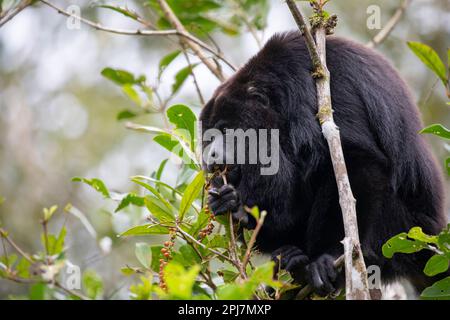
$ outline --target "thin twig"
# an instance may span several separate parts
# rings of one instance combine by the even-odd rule
[[[440,80],[437,76],[431,87],[428,91],[423,101],[420,105],[424,107],[425,107],[432,95],[436,87]]]
[[[116,34],[125,35],[155,36],[176,36],[187,39],[205,50],[209,52],[229,66],[234,72],[238,69],[230,62],[220,53],[216,52],[213,48],[203,42],[199,39],[186,32],[181,32],[177,30],[152,30],[138,29],[134,30],[113,28],[104,26],[102,24],[98,23],[68,12],[46,0],[38,0],[42,3],[55,10],[59,13],[68,17],[71,17],[78,20],[83,23],[97,30],[103,31]]]
[[[81,300],[91,300],[91,299],[87,297],[80,293],[78,293],[61,285],[59,282],[55,281],[54,285],[60,289],[68,294],[76,297],[80,299]]]
[[[6,231],[4,229],[0,228],[0,236],[8,242],[19,254],[29,262],[31,263],[35,263],[34,262],[30,257],[30,256],[23,251],[8,235]]]
[[[0,20],[0,28],[13,18],[19,13],[26,8],[32,4],[33,0],[24,0],[15,7],[12,9],[8,10],[3,13],[1,13]]]
[[[193,41],[189,38],[185,37],[180,39],[188,46],[203,63],[221,82],[225,81],[225,77],[219,69],[212,60],[207,58],[204,53],[201,46],[197,42]],[[165,16],[171,25],[175,28],[178,33],[183,34],[189,34],[181,22],[172,10],[165,0],[157,0],[159,5]]]
[[[321,73],[322,68],[322,64],[316,47],[315,41],[308,26],[305,21],[301,12],[296,5],[294,0],[287,0],[286,2],[292,14],[297,25],[305,39],[306,44],[310,55],[312,60],[314,71],[317,74]]]
[[[183,48],[183,53],[188,64],[190,69],[190,73],[193,79],[194,85],[201,104],[202,106],[205,105],[205,101],[200,88],[198,81],[193,69],[193,66],[190,60],[189,55],[186,50],[186,49],[183,44],[182,46]]]
[[[410,2],[409,0],[403,0],[402,2],[393,15],[383,28],[373,37],[371,41],[366,44],[367,47],[372,48],[380,44],[388,37],[395,27],[398,24],[407,8]]]
[[[250,260],[251,252],[252,254],[252,249],[256,241],[257,236],[259,233],[263,225],[267,213],[266,211],[262,211],[260,217],[249,241],[243,262],[243,266],[245,270],[246,266]]]
[[[7,251],[5,240],[2,236],[1,239],[3,250],[6,266],[7,269],[9,270],[10,267],[9,262],[8,249]]]

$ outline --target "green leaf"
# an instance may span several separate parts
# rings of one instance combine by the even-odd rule
[[[408,46],[425,65],[429,68],[440,78],[442,82],[446,85],[447,80],[446,75],[446,69],[444,64],[437,54],[435,50],[427,45],[417,42],[407,42]]]
[[[9,254],[8,256],[4,255],[5,256],[0,256],[0,263],[2,263],[6,266],[10,267],[10,268],[15,264],[18,259],[18,256],[15,254]]]
[[[199,163],[194,153],[191,149],[182,138],[175,134],[173,134],[157,127],[145,126],[133,123],[127,123],[127,128],[138,131],[153,134],[157,134],[153,140],[171,152],[178,156],[187,163],[193,168],[199,168]]]
[[[56,211],[57,209],[57,205],[55,205],[50,208],[45,208],[43,209],[44,221],[49,221],[53,215]]]
[[[145,205],[144,198],[139,196],[134,193],[129,193],[131,194],[126,195],[121,201],[118,206],[115,210],[115,212],[117,212],[132,204],[139,207],[143,207]]]
[[[156,245],[151,247],[152,256],[151,269],[155,272],[159,272],[160,262],[159,262],[163,257],[161,250],[164,247],[160,245]]]
[[[181,104],[177,104],[170,107],[167,111],[167,116],[170,122],[175,125],[177,133],[183,136],[186,140],[189,144],[190,142],[191,150],[195,151],[195,135],[196,117],[190,108],[185,105]]]
[[[235,283],[231,283],[219,287],[217,290],[217,296],[219,300],[250,300],[253,295],[254,291],[254,286],[248,283],[240,284]]]
[[[127,266],[126,267],[122,267],[121,269],[121,273],[126,276],[130,276],[136,274],[139,270],[138,268],[134,268]]]
[[[150,181],[148,182],[153,182],[158,186],[163,186],[167,188],[173,192],[180,195],[182,194],[180,191],[169,185],[161,181],[156,178],[153,178],[145,176],[133,176],[132,179],[145,180]],[[157,177],[159,173],[159,169],[158,172],[156,174]],[[161,169],[161,168],[162,167],[158,168]]]
[[[167,286],[168,292],[171,298],[183,300],[188,299],[192,299],[192,292],[195,282],[201,268],[197,265],[193,266],[187,270],[181,265],[173,261],[167,264],[164,270],[165,275],[165,279]]]
[[[145,126],[129,122],[131,123],[127,123],[127,128],[133,130],[145,133],[154,134],[170,134],[170,133],[160,128],[151,126]]]
[[[189,65],[185,67],[176,73],[175,77],[175,81],[172,86],[172,93],[170,94],[174,95],[178,92],[193,70],[198,64],[199,63],[195,63],[197,64]]]
[[[428,276],[433,276],[443,272],[447,271],[449,267],[449,260],[447,256],[443,255],[436,254],[429,259],[424,269],[424,273]]]
[[[73,179],[72,177],[72,181],[77,182],[82,182],[90,186],[100,193],[106,198],[110,198],[110,195],[108,190],[102,180],[95,178],[90,179],[78,177],[74,177]]]
[[[172,215],[173,209],[174,209],[172,205],[159,193],[157,189],[150,185],[144,182],[139,180],[140,179],[133,178],[132,181],[148,190],[149,191],[161,202],[162,202],[167,209],[167,213],[169,213],[171,217]]]
[[[119,13],[134,20],[136,20],[139,18],[137,14],[136,13],[131,11],[126,8],[113,6],[111,5],[99,5],[96,7],[108,9],[115,11]]]
[[[40,301],[49,299],[49,291],[50,291],[47,285],[42,283],[35,283],[37,284],[33,284],[30,288],[29,295],[30,300],[40,300]]]
[[[215,235],[209,239],[208,244],[207,243],[208,248],[225,248],[227,249],[229,247],[228,238],[222,235]]]
[[[177,262],[185,267],[189,267],[196,264],[201,264],[202,261],[197,253],[192,247],[190,244],[184,244],[186,245],[182,245],[179,249],[179,252],[174,252],[173,261]]]
[[[421,298],[431,300],[450,300],[450,276],[449,276],[435,283],[430,287],[426,288],[421,294]]]
[[[260,212],[258,207],[256,206],[255,206],[251,208],[249,213],[254,217],[257,222],[260,218]]]
[[[273,280],[274,262],[268,262],[256,268],[250,277],[246,282],[238,284],[237,283],[227,284],[218,288],[217,295],[219,300],[246,300],[251,299],[255,291],[260,285],[265,284],[277,288],[281,286],[281,283]]]
[[[440,124],[433,124],[429,126],[428,126],[420,131],[420,133],[430,133],[446,139],[450,139],[450,130],[449,130],[442,125]]]
[[[166,133],[157,135],[152,139],[173,154],[177,156],[181,159],[183,163],[189,165],[190,168],[199,170],[199,166],[198,161],[195,154],[182,138],[181,138],[176,135]]]
[[[64,247],[65,240],[67,233],[66,227],[64,225],[61,229],[57,239],[56,240],[51,248],[51,254],[54,255],[59,254],[63,251]]]
[[[180,221],[182,221],[186,212],[187,212],[194,201],[198,196],[204,185],[205,181],[203,171],[199,171],[195,178],[193,180],[187,187],[181,200],[180,208],[179,213],[179,217]]]
[[[438,236],[438,246],[441,251],[450,253],[450,223]]]
[[[408,234],[406,233],[402,233],[395,236],[390,239],[384,244],[382,248],[382,252],[385,257],[390,258],[396,253],[413,253],[417,252],[421,250],[427,246],[427,244],[417,240],[410,240],[407,238]]]
[[[114,69],[110,68],[106,68],[102,70],[101,74],[106,78],[110,80],[119,85],[130,84],[135,84],[137,81],[132,73],[129,72],[124,70]]]
[[[20,259],[20,260],[15,268],[17,272],[17,275],[21,278],[29,278],[30,276],[30,271],[31,263],[26,259],[24,258]]]
[[[141,99],[137,91],[134,89],[132,84],[124,84],[122,87],[122,89],[126,96],[136,104],[141,107],[142,103]]]
[[[157,77],[161,78],[161,76],[166,68],[176,59],[181,52],[181,50],[177,50],[168,54],[161,59],[159,63],[159,76]]]
[[[161,222],[170,223],[174,224],[173,223],[175,219],[175,217],[171,209],[170,209],[159,199],[151,196],[147,196],[145,199],[145,204],[150,213]]]
[[[151,247],[149,244],[140,242],[142,243],[136,243],[135,248],[135,254],[140,263],[146,268],[149,269],[151,266],[152,256]]]
[[[45,233],[41,234],[41,242],[43,247],[45,248],[47,242],[48,252],[49,256],[58,255],[62,253],[64,248],[64,243],[67,232],[65,227],[63,226],[57,238],[54,234],[48,234],[47,237],[47,241],[45,238]]]
[[[89,298],[94,299],[100,298],[103,293],[103,283],[100,277],[95,271],[91,270],[87,270],[83,275],[82,280],[84,290],[86,294]]]
[[[257,267],[250,277],[250,281],[254,282],[257,285],[263,284],[268,285],[274,288],[278,288],[281,284],[273,279],[274,271],[274,267],[275,265],[273,261],[270,261],[266,263]]]
[[[138,116],[138,114],[132,111],[128,110],[123,110],[117,114],[116,118],[118,121],[126,119],[134,118],[134,117]]]
[[[133,227],[119,235],[120,237],[135,236],[144,236],[149,235],[164,234],[168,234],[169,232],[168,228],[157,224],[147,224],[145,225],[144,225]]]
[[[228,270],[220,270],[221,277],[223,278],[225,283],[227,283],[235,281],[239,275],[240,274],[234,271]]]
[[[152,289],[153,287],[151,279],[143,276],[140,279],[141,283],[135,285],[131,285],[130,288],[130,295],[133,300],[149,300],[151,299]]]
[[[436,236],[430,236],[426,234],[423,232],[421,227],[412,227],[408,233],[408,238],[415,239],[413,240],[418,240],[423,242],[437,244],[438,240],[438,237]]]
[[[165,167],[168,161],[168,159],[166,159],[162,161],[159,166],[158,169],[155,174],[155,178],[156,180],[160,180]]]

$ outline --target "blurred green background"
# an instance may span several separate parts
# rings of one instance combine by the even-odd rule
[[[114,206],[86,186],[71,182],[73,176],[101,178],[112,191],[125,192],[131,190],[130,175],[151,173],[168,154],[152,142],[151,137],[127,130],[123,122],[116,119],[119,110],[136,108],[119,89],[100,75],[101,70],[106,67],[124,69],[136,74],[145,74],[150,81],[156,81],[159,61],[161,57],[177,48],[177,41],[160,38],[116,35],[98,31],[84,25],[78,30],[71,30],[66,27],[67,18],[42,5],[36,5],[25,10],[0,29],[0,195],[5,201],[0,207],[0,221],[17,243],[32,252],[39,249],[40,219],[42,208],[57,204],[61,210],[70,202],[83,213],[95,230],[95,234],[89,232],[81,222],[72,216],[61,217],[59,223],[68,218],[68,259],[85,270],[91,268],[97,271],[105,282],[105,297],[126,298],[126,286],[129,280],[120,274],[120,267],[135,261],[133,245],[126,240],[118,239],[116,234],[133,225],[142,217],[131,209],[117,214],[113,213]],[[389,38],[377,48],[391,60],[409,84],[421,110],[425,124],[439,122],[449,127],[450,117],[444,90],[431,71],[427,69],[407,47],[406,41],[420,41],[433,47],[444,60],[450,42],[450,1],[434,0],[413,0],[406,13]],[[333,0],[327,9],[339,16],[339,23],[335,34],[364,43],[368,42],[379,30],[369,30],[366,25],[368,5],[378,5],[381,9],[381,21],[383,27],[401,1]],[[247,29],[241,35],[231,36],[216,31],[211,34],[227,57],[236,65],[240,66],[258,51],[258,44]],[[79,5],[84,15],[105,25],[121,28],[139,28],[138,24],[112,11],[94,8],[93,1],[57,1],[52,2],[64,8],[72,4]],[[271,0],[266,30],[257,34],[263,42],[275,33],[296,28],[285,3],[280,0]],[[197,114],[202,107],[190,78],[170,103],[184,103],[192,107]],[[204,95],[207,100],[219,83],[205,67],[200,66],[194,70]],[[186,64],[180,55],[166,72],[161,83],[161,92],[168,94],[176,72]],[[28,288],[0,280],[0,298],[23,293]],[[449,149],[441,140],[431,136],[427,136],[440,163],[448,155]],[[126,5],[146,15],[145,1],[108,1],[107,4]],[[136,122],[162,126],[162,117],[158,114],[140,117]],[[175,179],[175,170],[166,170],[165,179],[169,182]],[[232,75],[231,71],[225,67],[225,74]],[[215,18],[226,20],[228,16]]]

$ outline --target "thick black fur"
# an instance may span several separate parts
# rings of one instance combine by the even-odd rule
[[[257,205],[269,213],[256,243],[261,251],[291,258],[281,262],[282,267],[294,272],[302,269],[307,274],[306,278],[320,294],[330,292],[336,285],[336,275],[330,265],[342,252],[343,226],[336,185],[327,145],[316,116],[317,106],[315,83],[311,76],[312,68],[308,51],[298,31],[276,35],[270,39],[263,49],[233,76],[219,87],[202,112],[201,117],[203,129],[214,128],[275,128],[280,130],[280,170],[275,176],[261,176],[256,165],[239,165],[232,167],[230,185],[221,189],[220,180],[210,195],[210,205],[213,211],[220,207],[219,214],[229,210],[243,214],[242,205]],[[422,271],[429,254],[422,252],[414,255],[398,254],[392,259],[384,258],[381,251],[382,244],[392,236],[408,230],[414,226],[421,226],[426,233],[437,234],[447,224],[443,206],[444,195],[440,171],[424,139],[418,132],[422,127],[417,108],[404,82],[388,61],[374,51],[356,43],[336,37],[328,37],[327,42],[327,62],[331,77],[331,88],[335,122],[339,127],[352,190],[357,201],[359,231],[366,264],[380,266],[383,280],[389,282],[399,278],[409,278],[419,291],[431,282]]]

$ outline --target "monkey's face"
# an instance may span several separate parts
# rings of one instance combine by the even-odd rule
[[[277,130],[279,122],[277,113],[270,108],[269,100],[266,95],[258,91],[255,87],[247,86],[245,90],[229,88],[220,88],[215,95],[204,108],[200,116],[202,133],[202,162],[205,170],[211,172],[222,171],[226,169],[227,175],[235,180],[239,181],[243,172],[248,172],[267,164],[274,156],[278,156],[271,151],[278,150],[278,138]]]

